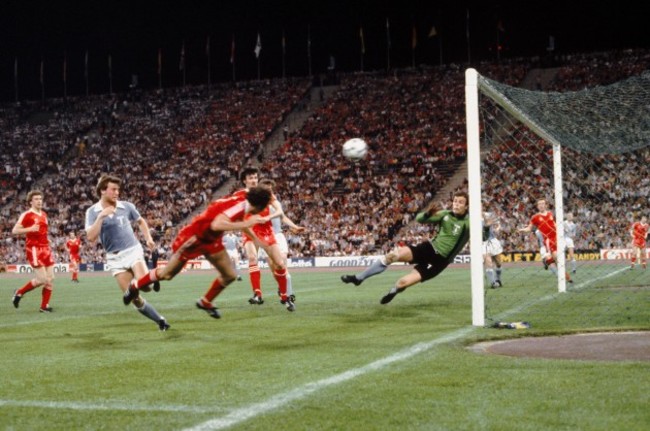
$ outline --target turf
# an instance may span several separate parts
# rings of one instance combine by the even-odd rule
[[[49,315],[38,313],[40,292],[27,293],[16,311],[10,301],[13,290],[24,283],[23,277],[3,276],[0,281],[0,366],[0,428],[14,430],[128,429],[139,430],[218,429],[275,430],[409,429],[536,430],[540,429],[645,430],[650,420],[649,362],[590,362],[510,358],[475,354],[465,347],[473,340],[518,336],[523,332],[471,327],[469,275],[466,269],[449,269],[435,280],[413,287],[383,307],[378,301],[405,270],[396,268],[355,287],[340,283],[341,272],[297,271],[293,274],[297,311],[289,314],[275,296],[276,287],[267,272],[263,276],[266,304],[249,306],[250,289],[247,281],[233,283],[216,301],[224,318],[215,320],[193,306],[215,275],[211,272],[187,272],[162,285],[161,292],[144,294],[173,325],[169,332],[159,332],[156,325],[122,303],[119,290],[110,276],[82,276],[80,284],[73,284],[63,276],[56,280],[51,304],[56,311]],[[584,329],[584,325],[569,319],[558,326],[539,320],[524,334],[561,333]],[[650,327],[646,314],[624,327]],[[511,283],[498,293],[523,289],[524,284]],[[620,329],[616,322],[605,320],[599,326]]]

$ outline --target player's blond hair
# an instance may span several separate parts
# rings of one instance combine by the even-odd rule
[[[43,192],[42,192],[38,190],[33,190],[29,192],[26,197],[26,202],[31,205],[31,201],[34,196],[39,196],[44,197]]]

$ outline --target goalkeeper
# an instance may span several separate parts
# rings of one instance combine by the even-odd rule
[[[345,283],[352,283],[358,286],[367,278],[385,271],[389,265],[395,262],[402,262],[415,264],[412,271],[399,279],[387,294],[381,298],[380,304],[388,304],[395,296],[414,284],[434,278],[444,270],[464,247],[469,240],[469,218],[468,211],[469,199],[467,193],[460,190],[453,195],[452,210],[441,210],[435,203],[431,203],[424,211],[417,214],[416,221],[420,223],[440,224],[439,232],[430,240],[414,246],[405,246],[399,247],[374,262],[361,273],[354,275],[342,275],[341,280]]]

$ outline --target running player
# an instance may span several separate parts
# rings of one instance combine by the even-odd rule
[[[71,279],[72,282],[79,283],[78,276],[80,260],[80,255],[81,239],[77,237],[74,231],[69,232],[69,238],[65,245],[67,250],[68,250],[70,261],[69,267],[72,274]]]
[[[27,260],[33,269],[35,277],[14,292],[12,300],[14,307],[18,308],[22,297],[28,292],[43,285],[39,312],[48,313],[53,311],[49,303],[52,294],[54,277],[53,270],[54,263],[48,237],[48,220],[47,215],[43,208],[43,192],[36,190],[28,192],[26,202],[30,205],[30,209],[22,213],[12,230],[13,235],[26,235],[25,246]]]

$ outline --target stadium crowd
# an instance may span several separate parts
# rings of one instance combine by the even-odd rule
[[[67,231],[82,231],[84,210],[97,199],[93,187],[101,172],[111,172],[124,179],[122,198],[134,202],[151,226],[164,258],[176,229],[196,210],[213,197],[213,193],[247,163],[254,162],[267,137],[310,91],[308,80],[276,80],[215,87],[209,92],[202,86],[120,95],[72,98],[0,108],[0,136],[3,141],[1,184],[0,260],[11,263],[23,260],[22,240],[10,235],[11,227],[25,206],[22,197],[32,187],[45,191],[45,208],[50,216],[50,234],[58,261],[65,261],[64,244]],[[261,172],[277,181],[276,190],[290,218],[309,229],[308,235],[288,236],[293,256],[335,255],[385,253],[398,242],[413,243],[431,235],[428,230],[411,223],[416,212],[425,206],[465,161],[464,66],[450,65],[442,67],[410,69],[391,73],[359,73],[342,76],[339,90],[308,117],[302,128],[290,132],[282,147],[264,158]],[[625,235],[606,221],[621,217],[620,211],[633,212],[650,188],[647,180],[639,176],[639,166],[648,165],[648,150],[600,162],[617,173],[616,179],[603,182],[596,171],[581,176],[578,162],[568,191],[569,197],[602,192],[615,197],[612,205],[599,205],[597,212],[589,199],[582,199],[572,208],[579,223],[586,223],[576,248],[593,248],[603,237],[625,241]],[[487,158],[500,172],[485,185],[501,217],[507,249],[537,249],[534,240],[513,232],[532,214],[533,204],[529,201],[541,185],[551,181],[535,172],[535,162],[522,156],[514,164],[505,148],[493,148]],[[553,91],[564,91],[613,82],[647,69],[649,54],[643,50],[624,53],[570,56],[552,84]],[[480,74],[514,86],[521,83],[532,65],[524,60],[477,65]],[[341,157],[341,143],[352,137],[363,137],[371,147],[367,158],[358,164]],[[101,261],[102,247],[82,247],[82,262]],[[537,176],[538,183],[527,187],[520,179],[522,174]]]

